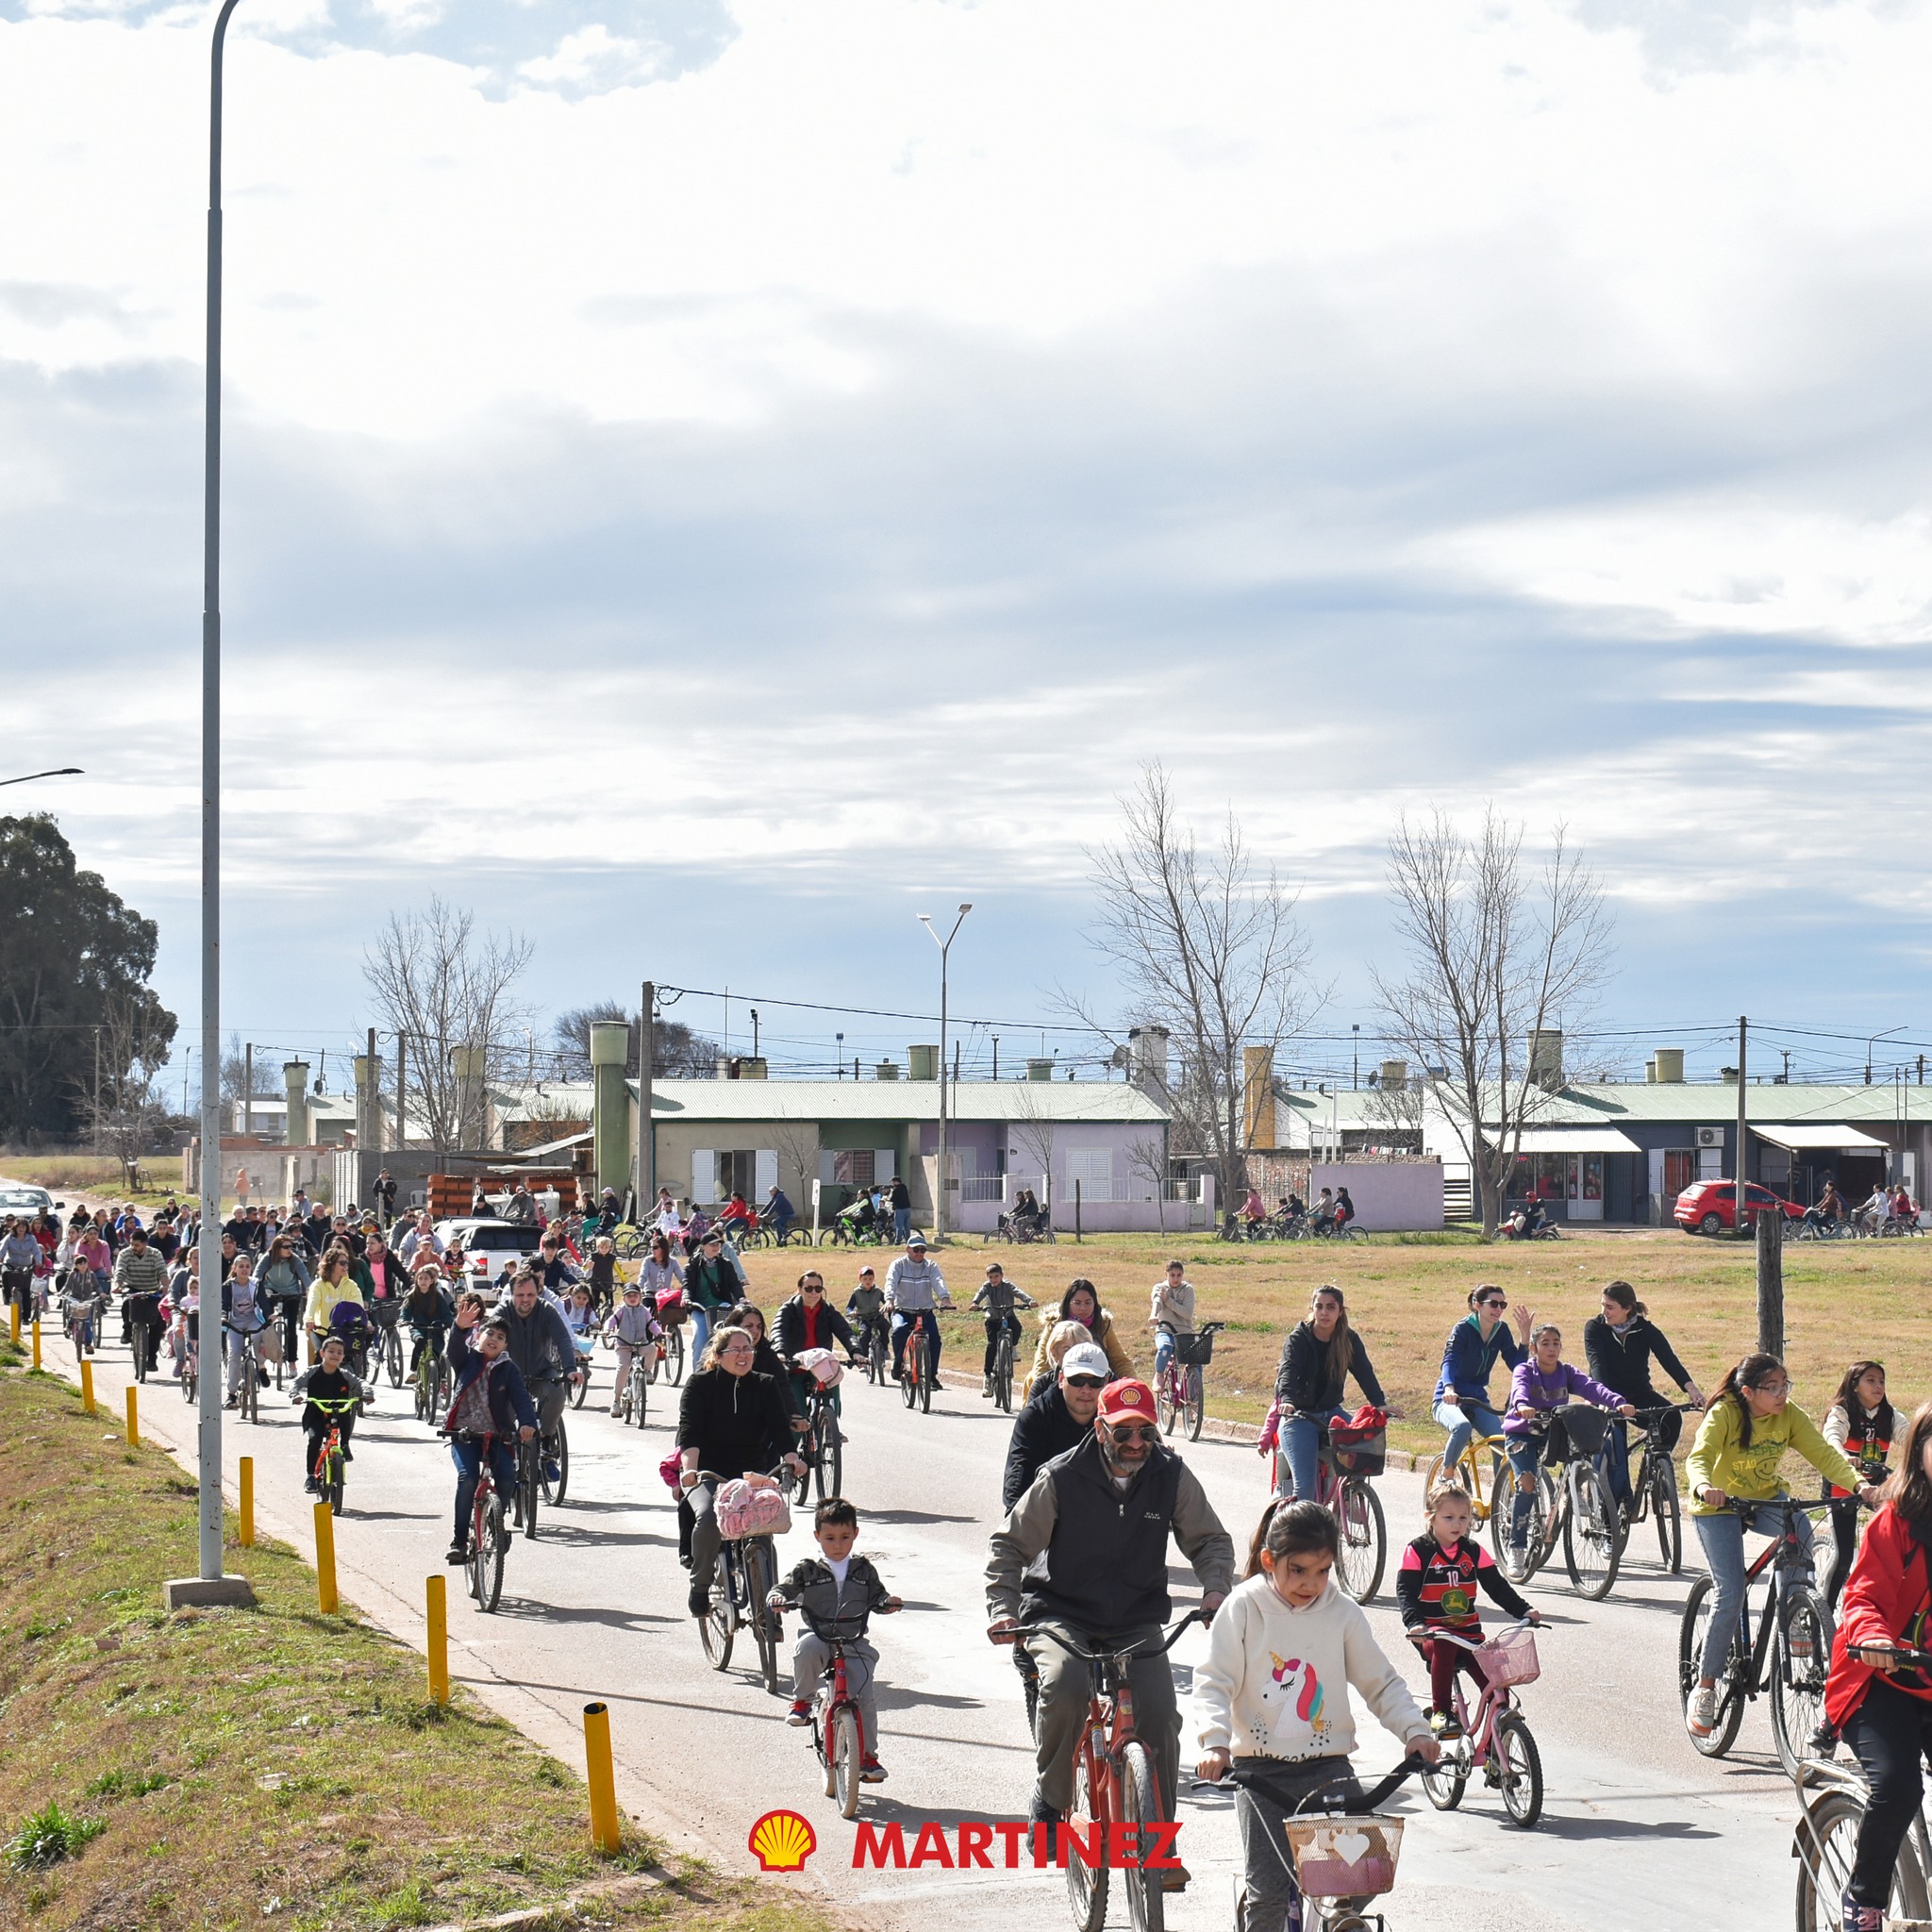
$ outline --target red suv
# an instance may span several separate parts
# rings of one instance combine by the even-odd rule
[[[1678,1196],[1674,1213],[1676,1224],[1687,1230],[1710,1236],[1736,1225],[1736,1180],[1709,1180],[1694,1183]],[[1775,1208],[1781,1209],[1789,1222],[1802,1220],[1805,1210],[1801,1205],[1781,1198],[1764,1186],[1746,1182],[1746,1224],[1755,1228],[1757,1213]]]

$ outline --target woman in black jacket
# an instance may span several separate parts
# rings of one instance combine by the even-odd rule
[[[1351,1375],[1370,1404],[1386,1409],[1386,1398],[1361,1340],[1348,1327],[1343,1292],[1334,1284],[1323,1284],[1312,1293],[1309,1316],[1291,1332],[1284,1344],[1275,1382],[1275,1399],[1280,1408],[1279,1440],[1290,1467],[1295,1496],[1311,1501],[1316,1499],[1322,1428],[1346,1413],[1341,1403]]]
[[[1602,1312],[1586,1323],[1583,1337],[1589,1374],[1640,1410],[1662,1408],[1670,1405],[1651,1385],[1652,1359],[1676,1383],[1694,1407],[1704,1407],[1704,1398],[1664,1335],[1649,1322],[1646,1308],[1627,1281],[1612,1280],[1602,1290]],[[1615,1501],[1628,1509],[1633,1502],[1628,1470],[1629,1447],[1627,1425],[1619,1418],[1610,1418],[1603,1461]],[[1681,1417],[1674,1413],[1665,1419],[1660,1442],[1667,1453],[1674,1448],[1681,1433]]]
[[[791,1422],[772,1375],[756,1372],[757,1341],[746,1329],[724,1324],[712,1334],[701,1368],[687,1380],[681,1395],[676,1442],[683,1465],[680,1527],[689,1541],[691,1572],[689,1609],[699,1618],[708,1613],[720,1543],[711,1485],[699,1479],[701,1471],[721,1480],[763,1474],[783,1461],[795,1472],[804,1465],[791,1448]]]

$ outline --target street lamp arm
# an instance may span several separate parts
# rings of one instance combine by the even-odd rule
[[[0,786],[9,786],[58,775],[84,775],[83,769],[71,767],[45,771],[6,779],[0,779]]]

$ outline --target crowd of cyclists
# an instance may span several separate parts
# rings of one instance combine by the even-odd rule
[[[1922,1795],[1921,1762],[1932,1744],[1932,1403],[1904,1420],[1890,1404],[1882,1362],[1852,1360],[1819,1422],[1796,1407],[1783,1362],[1753,1349],[1704,1391],[1628,1281],[1606,1282],[1580,1331],[1584,1367],[1569,1359],[1563,1329],[1492,1285],[1477,1285],[1446,1335],[1429,1407],[1443,1446],[1425,1473],[1424,1520],[1396,1560],[1395,1601],[1428,1683],[1419,1702],[1335,1574],[1346,1527],[1317,1498],[1332,1441],[1396,1420],[1340,1286],[1324,1284],[1283,1342],[1261,1450],[1275,1473],[1243,1562],[1194,1472],[1160,1435],[1154,1390],[1135,1373],[1130,1339],[1091,1281],[1075,1277],[1058,1296],[1024,1294],[995,1261],[965,1302],[985,1325],[982,1395],[992,1394],[995,1350],[1024,1341],[1023,1308],[1040,1327],[1002,1467],[999,1518],[986,1557],[988,1637],[1013,1648],[1036,1747],[1032,1824],[1094,1815],[1082,1773],[1095,1656],[1118,1660],[1149,1753],[1158,1814],[1172,1816],[1187,1756],[1200,1780],[1236,1780],[1250,1929],[1299,1924],[1294,1875],[1278,1852],[1282,1823],[1315,1791],[1354,1793],[1348,1685],[1425,1775],[1459,1740],[1457,1678],[1486,1691],[1481,1597],[1520,1624],[1539,1619],[1517,1587],[1526,1504],[1543,1463],[1588,1457],[1625,1523],[1639,1506],[1629,1473],[1637,1430],[1667,1457],[1690,1436],[1682,1490],[1708,1577],[1707,1612],[1684,1672],[1683,1721],[1693,1744],[1710,1746],[1747,1603],[1746,1532],[1782,1538],[1794,1569],[1809,1576],[1814,1511],[1832,1524],[1824,1654],[1796,1661],[1818,1672],[1818,1721],[1806,1753],[1854,1766],[1862,1790],[1832,1924],[1878,1932]],[[481,1470],[508,1493],[517,1445],[534,1441],[553,1479],[556,1433],[575,1379],[600,1341],[617,1354],[613,1411],[637,1358],[657,1360],[672,1329],[689,1333],[693,1370],[679,1391],[673,1483],[693,1618],[715,1612],[728,1485],[776,1491],[800,1476],[813,1428],[843,1431],[840,1376],[887,1341],[895,1380],[915,1333],[938,1370],[941,1310],[955,1306],[940,1259],[914,1229],[884,1273],[861,1265],[840,1307],[820,1268],[807,1268],[770,1324],[753,1301],[727,1215],[697,1222],[661,1202],[635,1263],[618,1261],[616,1200],[543,1224],[535,1252],[484,1283],[426,1216],[241,1208],[222,1227],[220,1307],[227,1403],[286,1364],[302,1415],[307,1484],[332,1426],[352,1457],[353,1412],[373,1399],[373,1352],[408,1336],[409,1370],[445,1365],[437,1407],[457,1472],[450,1562],[465,1562]],[[194,1213],[167,1206],[147,1224],[132,1208],[9,1218],[0,1235],[6,1297],[38,1315],[59,1311],[83,1349],[98,1348],[118,1307],[122,1339],[151,1370],[197,1373],[202,1286]],[[809,1724],[834,1664],[859,1710],[866,1782],[882,1781],[869,1617],[899,1607],[857,1544],[862,1520],[849,1498],[822,1493],[811,1531],[819,1552],[772,1586],[770,1612],[798,1616],[791,1721]],[[1168,1662],[1171,1541],[1197,1577],[1209,1653],[1194,1677],[1192,1753]],[[1157,1363],[1194,1333],[1195,1294],[1178,1259],[1147,1291]],[[1500,1562],[1473,1536],[1488,1467]],[[1789,1452],[1816,1472],[1817,1500],[1793,1496],[1782,1471]]]

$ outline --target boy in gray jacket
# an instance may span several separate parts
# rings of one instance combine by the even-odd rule
[[[822,1559],[803,1559],[767,1599],[774,1610],[797,1608],[801,1621],[793,1650],[794,1699],[787,1722],[801,1726],[810,1723],[813,1703],[832,1657],[833,1641],[841,1642],[845,1655],[847,1690],[859,1705],[863,1783],[883,1783],[888,1775],[877,1756],[878,1727],[875,1684],[876,1651],[864,1637],[869,1616],[875,1611],[886,1615],[903,1607],[900,1598],[890,1594],[868,1558],[852,1554],[858,1528],[858,1511],[848,1501],[835,1497],[822,1500],[814,1516],[814,1536],[823,1553]]]

